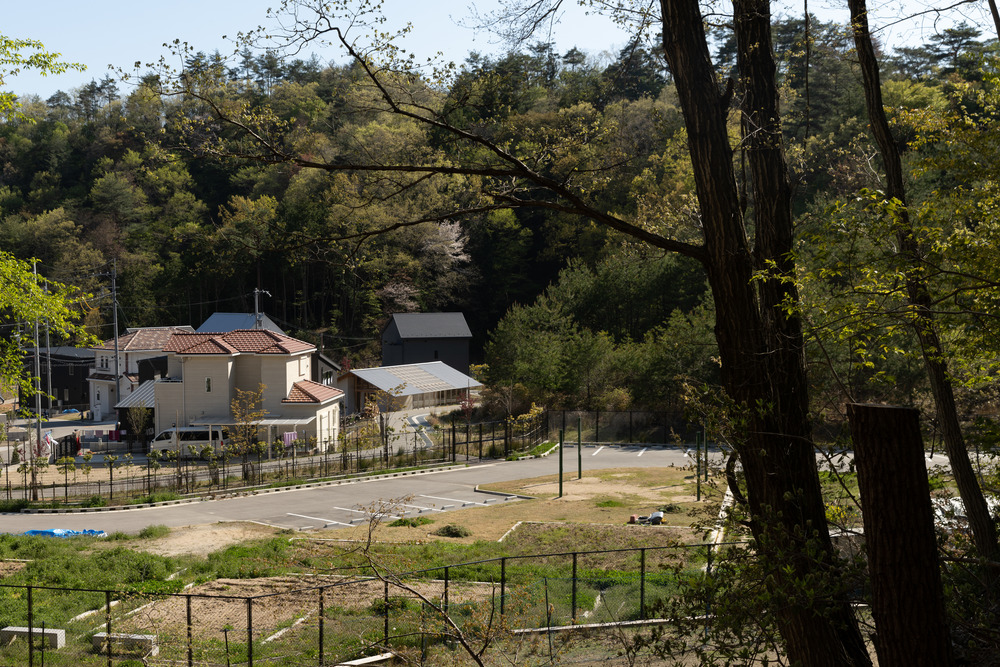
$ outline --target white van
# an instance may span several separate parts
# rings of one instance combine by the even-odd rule
[[[202,457],[205,449],[211,445],[216,456],[221,456],[228,433],[220,427],[212,427],[211,432],[208,427],[173,427],[160,432],[154,439],[150,445],[151,451],[156,451],[163,455],[169,452],[180,452],[180,457]]]

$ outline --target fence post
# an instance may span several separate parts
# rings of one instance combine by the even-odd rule
[[[481,463],[483,457],[483,450],[483,425],[481,422],[479,425],[479,434],[478,441],[479,459]]]
[[[444,584],[443,605],[443,609],[446,616],[448,614],[449,604],[449,567],[446,566],[444,569]]]
[[[578,479],[582,479],[582,415],[578,419],[578,440],[577,444],[578,462]]]
[[[600,442],[599,430],[599,426],[600,410],[595,411],[595,444],[599,444]]]
[[[563,470],[564,462],[563,458],[564,444],[564,431],[560,428],[559,435],[559,498],[563,498]]]
[[[633,411],[629,409],[629,426],[628,441],[630,445],[633,441]]]
[[[387,579],[384,582],[384,641],[383,643],[386,648],[389,646],[389,584]]]
[[[32,586],[28,585],[27,588],[27,599],[28,615],[27,619],[28,631],[28,642],[29,666],[33,665],[33,612],[33,605]]]
[[[247,598],[247,661],[248,667],[253,667],[253,623],[252,612],[253,598]]]
[[[192,615],[191,596],[189,593],[186,597],[186,610],[187,632],[187,645],[188,667],[193,667],[194,663],[193,658],[193,632]]]
[[[105,630],[106,634],[106,651],[108,667],[112,667],[112,643],[111,638],[112,634],[111,613],[111,590],[105,590],[106,626]]]
[[[318,665],[321,667],[325,664],[324,655],[324,638],[325,592],[325,588],[319,588],[319,644],[318,648],[319,658]]]
[[[641,547],[640,554],[640,620],[646,620],[645,607],[645,584],[646,562],[646,549]]]
[[[505,608],[505,603],[506,565],[506,557],[501,557],[501,589],[500,612],[501,618],[504,614]]]
[[[571,617],[573,624],[576,624],[577,616],[577,599],[578,553],[573,551],[572,571]]]

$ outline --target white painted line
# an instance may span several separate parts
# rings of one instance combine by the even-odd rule
[[[288,516],[293,516],[308,519],[315,520],[323,522],[327,524],[334,524],[346,526],[349,526],[350,524],[337,521],[330,519],[316,517],[292,513],[287,513]]]
[[[648,448],[644,447],[638,454],[637,456],[640,457],[646,452]]]
[[[604,446],[600,446],[592,455],[592,456],[596,456],[600,451],[604,449]]]
[[[422,495],[418,497],[428,498],[456,503],[471,504],[485,506],[485,503],[480,503],[473,501],[458,500],[449,498],[438,497]]]
[[[334,506],[333,509],[344,511],[352,512],[362,514],[366,514],[366,512],[365,511],[347,508],[339,507]]]
[[[439,509],[434,507],[426,507],[404,504],[400,507],[406,507],[413,508],[417,509],[421,513],[425,511],[443,511]]]

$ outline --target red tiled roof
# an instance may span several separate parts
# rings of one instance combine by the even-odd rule
[[[283,403],[323,403],[336,398],[343,396],[344,392],[336,388],[321,384],[313,381],[305,380],[293,384],[288,397],[282,400]]]
[[[118,338],[118,348],[120,352],[135,351],[162,351],[174,333],[191,333],[191,327],[170,327],[153,327],[136,329]],[[115,342],[113,337],[92,349],[115,350]]]
[[[183,354],[221,354],[230,355],[238,353],[237,349],[227,344],[219,338],[219,334],[187,333],[173,335],[164,348],[164,352],[173,352]]]
[[[316,346],[279,333],[267,330],[235,330],[230,332],[218,333],[175,333],[163,350],[183,354],[236,354],[240,353],[289,355],[314,350]]]

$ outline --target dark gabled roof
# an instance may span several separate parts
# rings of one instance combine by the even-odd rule
[[[197,329],[197,333],[211,333],[228,332],[240,329],[255,329],[255,316],[251,313],[237,313],[215,312]],[[285,332],[266,315],[262,313],[261,318],[262,329],[284,334]]]
[[[392,315],[392,319],[395,323],[401,338],[406,339],[437,338],[471,338],[472,334],[461,311],[448,313],[397,313]]]
[[[164,348],[164,352],[173,352],[178,354],[233,355],[243,353],[274,355],[290,355],[315,350],[315,345],[278,333],[267,330],[243,330],[221,333],[183,333],[175,334]]]
[[[43,359],[51,352],[52,357],[61,357],[65,359],[76,359],[82,362],[93,362],[94,358],[93,348],[80,348],[69,346],[52,346],[49,348],[41,348],[41,354]],[[23,348],[23,354],[29,357],[33,357],[35,351],[33,347]]]

